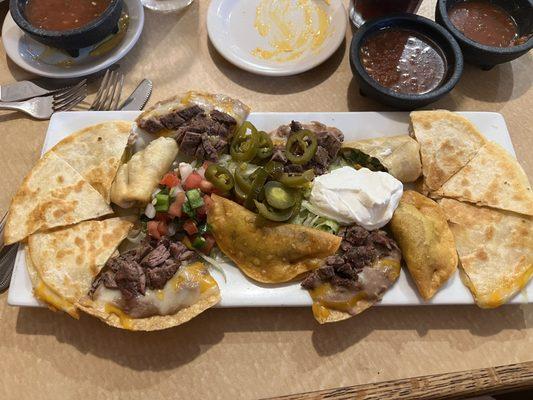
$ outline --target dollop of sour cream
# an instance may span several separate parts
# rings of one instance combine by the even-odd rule
[[[373,172],[366,168],[357,170],[351,167],[342,167],[327,174],[316,177],[314,181],[310,197],[310,202],[321,216],[334,220],[343,225],[350,225],[355,223],[369,230],[379,229],[388,223],[398,205],[403,193],[403,186],[401,182],[388,173],[382,172]]]

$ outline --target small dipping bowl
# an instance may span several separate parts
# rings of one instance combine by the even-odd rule
[[[426,105],[436,101],[451,91],[458,82],[463,70],[463,58],[459,45],[448,31],[429,19],[414,14],[397,14],[369,21],[362,25],[355,34],[352,40],[350,51],[350,62],[353,74],[359,86],[361,94],[375,99],[380,102],[402,110],[412,110]],[[432,89],[424,93],[408,93],[397,91],[382,85],[378,81],[371,77],[364,65],[361,56],[361,48],[371,36],[389,29],[398,29],[410,31],[431,43],[432,47],[439,53],[444,63],[444,72],[440,83]]]
[[[76,29],[61,31],[56,31],[41,29],[32,25],[27,19],[25,13],[25,8],[27,4],[27,0],[10,0],[10,12],[15,22],[24,32],[37,41],[48,46],[64,50],[72,56],[76,58],[79,54],[79,49],[95,45],[110,35],[118,31],[118,23],[123,7],[123,0],[112,0],[104,12],[86,25]]]
[[[452,34],[459,44],[463,52],[464,58],[467,62],[478,66],[487,71],[498,64],[508,62],[521,56],[533,48],[533,35],[525,43],[509,47],[494,47],[481,44],[466,37],[453,23],[450,19],[448,12],[454,5],[465,0],[439,0],[436,7],[435,20]],[[519,37],[533,32],[533,1],[529,0],[490,0],[490,2],[501,7],[508,12],[517,24]]]

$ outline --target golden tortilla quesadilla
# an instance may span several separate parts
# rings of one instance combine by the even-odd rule
[[[57,309],[62,309],[70,314],[74,315],[73,307],[89,290],[94,279],[132,227],[132,223],[118,218],[112,218],[100,221],[85,221],[75,225],[40,233],[35,233],[29,237],[27,250],[31,266],[37,273],[39,281],[34,280],[34,292],[37,297]]]
[[[358,149],[368,155],[376,158],[387,168],[388,172],[403,183],[408,183],[416,181],[421,176],[420,146],[417,141],[407,135],[396,136],[345,142],[342,147]]]
[[[12,200],[4,233],[4,240],[7,245],[24,239],[29,235],[37,231],[74,224],[86,220],[96,218],[112,213],[112,210],[98,191],[91,186],[73,167],[53,152],[47,152],[25,178]]]
[[[421,296],[427,300],[434,296],[439,289],[456,271],[458,262],[457,252],[453,235],[447,223],[446,217],[437,203],[430,199],[414,191],[405,191],[399,205],[394,214],[390,224],[394,237],[398,243],[407,266]]]
[[[449,179],[469,162],[477,153],[486,142],[486,140],[469,120],[457,114],[442,110],[434,111],[417,111],[410,114],[411,120],[410,131],[420,145],[420,150],[424,183],[430,191],[436,191]]]
[[[78,172],[109,202],[111,186],[120,164],[127,145],[133,123],[125,121],[112,121],[91,126],[74,133],[55,145],[51,150],[65,161]]]
[[[218,246],[247,276],[257,281],[265,283],[275,283],[286,282],[305,272],[318,268],[323,262],[325,258],[334,254],[339,247],[341,241],[340,237],[315,229],[293,224],[271,222],[263,219],[258,215],[232,201],[212,194],[213,205],[208,212],[208,221]]]
[[[167,172],[177,156],[178,151],[178,147],[174,139],[161,137],[151,142],[150,142],[146,148],[134,154],[126,164],[121,165],[117,173],[111,189],[111,199],[113,203],[118,205],[123,208],[128,208],[134,205],[139,204],[144,205],[151,201],[151,195],[157,187],[162,176]]]
[[[451,199],[443,199],[439,202],[446,215],[455,238],[463,273],[462,277],[465,284],[470,290],[477,304],[484,308],[493,308],[505,303],[517,293],[525,287],[533,275],[533,217],[518,214],[506,211],[502,211],[486,207],[480,207]]]
[[[533,193],[525,173],[515,158],[499,145],[489,142],[481,148],[475,157],[462,169],[445,183],[435,194],[442,197],[447,197],[470,202],[482,206],[488,206],[523,214],[533,216]]]

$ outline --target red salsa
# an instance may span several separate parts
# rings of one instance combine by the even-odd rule
[[[484,45],[495,47],[510,47],[525,42],[528,38],[518,38],[519,34],[517,25],[512,16],[505,10],[501,7],[488,1],[478,0],[473,1],[465,1],[457,3],[448,11],[449,18],[456,28],[462,32],[467,38]]]
[[[367,73],[379,84],[396,92],[408,94],[422,94],[430,92],[440,85],[446,74],[446,61],[439,47],[425,36],[409,29],[395,28],[388,28],[376,32],[366,39],[360,50],[361,62]]]
[[[80,28],[88,24],[99,17],[110,5],[111,0],[28,0],[25,9],[25,15],[29,23],[37,28],[54,31],[65,31]]]

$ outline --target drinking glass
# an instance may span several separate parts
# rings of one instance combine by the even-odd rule
[[[185,8],[191,4],[195,0],[141,0],[141,3],[147,8],[155,11],[168,12],[172,12],[181,10]]]
[[[422,1],[420,0],[350,0],[350,19],[355,27],[360,27],[365,21],[391,14],[403,12],[412,13],[416,13]]]

